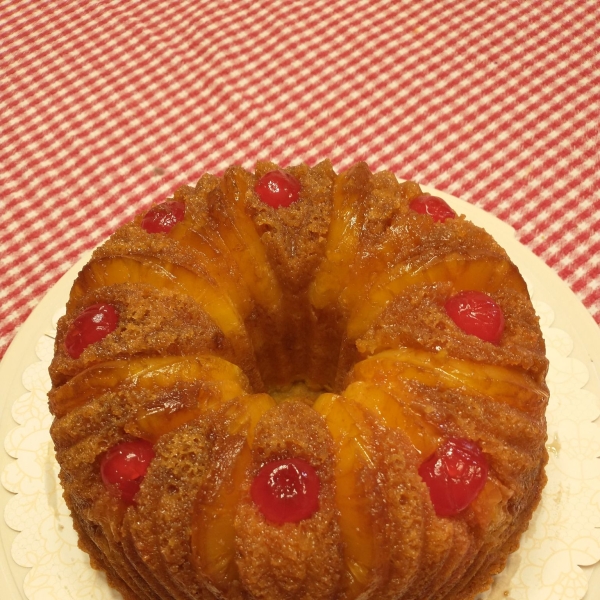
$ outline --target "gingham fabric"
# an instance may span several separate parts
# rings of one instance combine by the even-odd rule
[[[257,159],[271,159],[283,165],[331,158],[336,170],[365,159],[374,170],[390,169],[398,175],[450,192],[491,212],[514,227],[521,242],[548,263],[567,282],[600,323],[600,6],[597,0],[488,0],[300,1],[0,0],[0,355],[41,297],[86,249],[94,247],[124,221],[170,194],[178,184],[194,182],[205,172],[219,172],[234,162],[250,168]]]

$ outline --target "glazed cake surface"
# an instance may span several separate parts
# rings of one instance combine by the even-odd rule
[[[363,162],[337,174],[327,160],[313,167],[302,165],[282,170],[273,163],[258,162],[253,173],[233,166],[221,177],[207,175],[116,231],[78,275],[58,327],[48,403],[55,418],[51,428],[64,492],[82,547],[127,600],[254,599],[345,599],[436,600],[471,599],[489,586],[526,529],[545,483],[547,371],[544,342],[525,284],[516,266],[490,235],[411,182],[400,183],[390,172],[372,173]]]

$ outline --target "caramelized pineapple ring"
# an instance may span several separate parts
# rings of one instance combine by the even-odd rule
[[[365,163],[359,163],[347,171],[339,175],[334,183],[332,217],[330,225],[325,253],[325,259],[318,270],[309,292],[310,302],[319,310],[336,303],[342,290],[346,287],[349,277],[350,268],[355,258],[360,238],[360,233],[365,215],[362,209],[370,190],[371,173]]]
[[[370,207],[363,209],[369,219],[364,225],[359,246],[351,269],[352,275],[341,292],[337,302],[347,312],[351,312],[373,282],[373,277],[396,263],[400,252],[404,251],[406,244],[398,224],[402,219],[407,202],[412,198],[421,194],[420,185],[410,181],[399,183],[391,173],[381,172],[372,175],[371,184],[372,188],[369,198]]]
[[[253,308],[252,319],[247,321],[248,330],[263,382],[268,385],[274,382],[280,384],[289,380],[293,362],[283,339],[287,336],[285,312],[283,308],[283,291],[269,260],[266,251],[247,208],[247,198],[252,192],[253,176],[239,168],[231,168],[225,173],[220,186],[208,195],[210,218],[214,236],[220,238],[222,244],[227,248],[231,258],[236,264],[253,299]]]
[[[391,225],[396,217],[406,211],[406,201],[422,192],[415,182],[399,183],[391,173],[385,172],[372,174],[364,163],[360,163],[338,176],[334,185],[332,218],[328,234],[325,255],[310,289],[310,302],[319,310],[333,305],[338,306],[345,312],[351,310],[364,293],[365,288],[369,286],[374,273],[378,273],[387,268],[398,254],[399,237],[391,232]]]
[[[394,390],[395,384],[404,380],[412,380],[431,387],[442,386],[451,389],[464,389],[468,392],[484,395],[495,401],[504,403],[527,413],[538,414],[541,406],[547,402],[549,395],[547,389],[521,370],[448,357],[444,352],[434,353],[413,349],[402,349],[384,351],[358,363],[354,367],[350,376],[351,381],[370,381],[388,391]]]
[[[222,181],[221,188],[211,193],[211,216],[215,230],[237,264],[256,302],[270,311],[275,312],[280,305],[283,295],[280,286],[267,258],[265,250],[252,220],[246,211],[245,197],[249,192],[249,175],[239,168],[232,168],[227,171]]]
[[[199,491],[194,509],[194,515],[191,535],[192,551],[192,558],[196,567],[202,574],[209,588],[217,593],[226,593],[239,578],[236,562],[236,539],[235,516],[242,494],[244,477],[252,460],[251,451],[256,425],[265,412],[274,407],[275,403],[272,398],[265,394],[257,394],[244,397],[229,406],[225,415],[230,421],[227,428],[227,435],[232,438],[228,444],[228,451],[216,461],[206,479],[206,483]]]
[[[493,293],[502,287],[516,290],[527,295],[526,286],[516,267],[507,259],[495,257],[484,257],[474,258],[456,253],[452,253],[442,257],[436,257],[425,263],[417,266],[410,262],[404,262],[379,274],[361,302],[351,315],[347,327],[348,336],[352,339],[356,339],[363,335],[382,313],[388,303],[412,285],[427,285],[445,281],[453,283],[452,294],[464,290],[474,290],[489,293]]]
[[[229,297],[220,290],[216,283],[176,264],[160,261],[151,257],[128,257],[101,258],[88,263],[79,275],[71,291],[70,302],[75,301],[91,290],[110,285],[125,283],[147,283],[159,288],[182,292],[193,298],[206,312],[227,337],[244,339],[245,335],[243,321]]]
[[[209,379],[196,379],[197,390],[194,397],[189,398],[168,387],[155,404],[139,409],[135,415],[136,420],[126,426],[125,430],[133,436],[142,438],[154,443],[163,435],[190,421],[195,418],[217,408],[228,401],[243,395],[246,391],[235,381],[228,379],[213,381]],[[177,382],[178,387],[181,382]]]
[[[343,393],[344,397],[352,399],[377,417],[380,423],[390,429],[399,429],[406,434],[413,446],[422,457],[427,457],[435,451],[439,444],[442,435],[434,426],[424,420],[415,412],[410,409],[410,395],[395,387],[393,394],[370,381],[357,381],[350,384]]]
[[[214,234],[206,223],[204,227],[197,224],[193,225],[186,221],[176,225],[167,235],[180,243],[193,249],[198,253],[202,265],[225,292],[232,301],[242,318],[246,318],[252,310],[253,300],[247,286],[240,273],[237,264],[230,258],[229,251],[219,236]]]
[[[192,357],[188,356],[162,357],[112,361],[93,366],[78,374],[61,387],[51,391],[49,395],[50,410],[58,418],[85,404],[108,389],[114,389],[123,384],[133,384],[142,387],[156,386],[167,388],[178,382],[208,381],[218,383],[223,398],[229,398],[247,392],[249,388],[248,380],[239,367],[217,357],[206,355]]]
[[[334,443],[336,496],[336,504],[339,510],[339,525],[344,546],[344,571],[341,584],[344,598],[353,599],[381,584],[385,576],[385,562],[381,555],[382,530],[383,524],[381,503],[377,498],[377,472],[376,461],[368,449],[372,433],[365,421],[365,415],[352,401],[334,394],[322,394],[316,402],[313,408],[325,418]]]

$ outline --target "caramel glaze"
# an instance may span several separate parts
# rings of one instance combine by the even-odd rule
[[[400,183],[388,172],[373,174],[363,162],[338,175],[327,161],[312,168],[302,165],[285,169],[301,181],[300,200],[279,210],[262,203],[253,190],[256,180],[277,165],[258,162],[254,174],[233,166],[220,178],[205,174],[195,187],[179,187],[173,197],[186,203],[186,218],[166,234],[148,234],[140,227],[141,217],[122,227],[95,252],[73,286],[66,313],[58,325],[49,399],[55,419],[51,429],[65,494],[81,544],[95,568],[105,570],[109,582],[129,600],[290,599],[458,600],[473,598],[488,586],[517,546],[538,502],[545,482],[546,359],[543,338],[523,280],[503,249],[486,233],[460,216],[440,224],[409,209],[410,199],[422,193],[417,183]],[[447,436],[476,440],[490,465],[485,490],[456,517],[438,518],[418,470],[420,463]],[[276,525],[267,521],[250,498],[250,484],[263,463],[289,457],[302,457],[316,469],[320,483],[319,510],[301,522]],[[116,442],[139,437],[152,442],[156,453],[133,505],[128,507],[103,486],[98,469],[102,457]],[[442,309],[448,297],[465,288],[487,292],[502,309],[507,324],[499,346],[461,332]],[[114,304],[120,317],[117,329],[72,360],[65,351],[64,340],[70,324],[85,307],[101,302]]]

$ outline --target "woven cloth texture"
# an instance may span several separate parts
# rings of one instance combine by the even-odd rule
[[[516,228],[518,239],[561,275],[600,324],[600,23],[597,0],[510,0],[495,2],[465,0],[251,1],[63,0],[0,0],[0,356],[33,307],[84,251],[97,245],[124,221],[171,194],[177,185],[196,181],[204,172],[220,172],[234,162],[250,168],[257,159],[271,159],[283,165],[331,159],[336,170],[365,159],[373,170],[390,169],[399,176],[447,191],[488,211]]]

